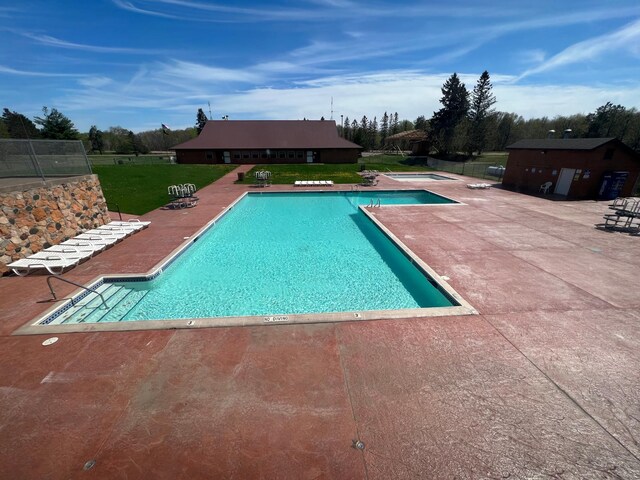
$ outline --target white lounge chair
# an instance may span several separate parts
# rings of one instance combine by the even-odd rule
[[[150,225],[151,221],[141,221],[138,219],[131,219],[127,221],[110,221],[107,225],[119,226],[132,227],[138,229],[142,229],[146,228]]]
[[[105,240],[100,241],[100,239],[93,241],[79,239],[75,238],[63,242],[57,245],[59,246],[67,246],[76,247],[82,250],[93,250],[94,254],[102,251],[111,244],[103,241]]]
[[[18,260],[7,265],[15,273],[20,276],[25,276],[33,271],[40,270],[45,270],[54,275],[59,275],[66,269],[76,266],[79,262],[79,258],[64,258],[60,256],[54,256],[53,254],[45,255],[41,258],[35,258],[38,254],[22,259]]]
[[[87,259],[91,257],[96,253],[96,249],[86,246],[55,245],[45,249],[38,253],[43,253],[47,254],[51,256],[59,255],[65,257],[77,257],[82,260]]]
[[[113,245],[122,239],[117,237],[112,236],[100,235],[95,235],[84,233],[73,238],[73,240],[79,240],[88,241],[96,245],[103,245],[106,247]]]
[[[131,232],[123,231],[124,230],[119,231],[109,230],[97,228],[98,229],[92,229],[84,232],[83,235],[89,235],[103,237],[101,236],[108,237],[114,237],[119,241],[123,239],[131,234]]]
[[[105,232],[113,232],[114,235],[117,236],[120,234],[124,234],[125,236],[129,236],[139,231],[135,227],[119,226],[112,226],[110,224],[102,225],[96,228]]]

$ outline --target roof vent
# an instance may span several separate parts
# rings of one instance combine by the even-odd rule
[[[550,130],[549,130],[547,134],[547,138],[549,139],[553,138],[556,132],[556,131],[552,129]]]
[[[572,133],[572,129],[568,128],[564,130],[563,135],[563,139],[567,139],[570,138]]]

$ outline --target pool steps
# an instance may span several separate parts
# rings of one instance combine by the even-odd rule
[[[97,288],[96,291],[102,294],[109,308],[108,310],[104,309],[101,301],[99,295],[93,293],[88,295],[74,306],[70,308],[56,319],[52,324],[96,323],[105,322],[115,322],[122,321],[127,314],[148,292],[147,290],[138,290],[115,284],[106,283]]]

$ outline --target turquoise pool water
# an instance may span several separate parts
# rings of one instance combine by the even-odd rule
[[[53,323],[68,323],[290,314],[401,309],[452,306],[452,302],[425,276],[357,206],[380,200],[381,205],[440,203],[455,203],[450,200],[421,190],[384,192],[277,193],[249,194],[175,260],[161,275],[152,281],[107,283],[101,287],[111,311],[100,309],[101,300],[93,293]]]

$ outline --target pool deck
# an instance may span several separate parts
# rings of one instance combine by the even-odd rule
[[[640,237],[596,230],[608,203],[556,201],[497,189],[471,190],[465,186],[478,180],[447,174],[462,181],[397,182],[382,176],[377,189],[427,189],[453,198],[466,204],[373,208],[376,217],[481,313],[469,316],[297,325],[63,334],[53,346],[41,345],[48,336],[12,336],[12,332],[50,307],[45,276],[0,277],[0,479],[178,479],[259,478],[323,479],[640,478]],[[142,273],[151,268],[243,193],[254,188],[232,183],[243,166],[198,192],[200,205],[188,210],[156,210],[140,218],[153,221],[151,226],[62,276],[82,284],[103,273]],[[76,289],[60,282],[55,288],[62,297]],[[307,189],[272,185],[267,191]],[[354,439],[364,441],[364,449],[353,448]]]

